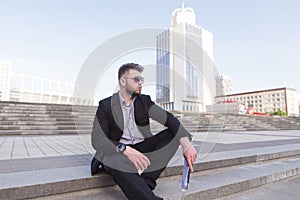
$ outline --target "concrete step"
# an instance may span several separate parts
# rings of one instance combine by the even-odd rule
[[[217,152],[208,154],[207,156],[198,158],[197,162],[194,167],[195,172],[192,175],[189,189],[185,194],[180,191],[182,167],[182,153],[179,151],[171,161],[159,180],[156,192],[161,196],[171,199],[179,199],[183,198],[190,199],[205,199],[213,197],[215,198],[241,191],[274,181],[300,174],[300,144],[285,145],[270,147],[266,147],[236,151]],[[84,166],[80,166],[56,168],[31,171],[16,172],[0,174],[0,179],[6,181],[0,182],[0,199],[20,199],[54,195],[88,189],[101,188],[98,190],[111,191],[107,186],[115,185],[110,176],[103,173],[90,177],[90,165]],[[121,195],[120,191],[115,194],[108,194],[114,197]],[[54,199],[50,196],[49,199]]]
[[[245,131],[249,129],[242,127],[188,127],[188,128],[184,126],[189,132],[218,132],[223,131],[221,132],[228,131]],[[156,128],[152,128],[151,131],[154,131],[152,132],[156,133],[162,130],[163,129]],[[256,129],[259,130],[269,130],[267,129]]]
[[[39,130],[41,129],[35,130],[25,130],[21,129],[23,130],[0,130],[0,135],[7,135],[5,136],[14,135],[50,135],[67,134],[73,135],[75,134],[77,135],[78,133],[83,134],[90,134],[91,132],[91,131],[87,129],[88,130],[79,130],[75,129],[67,130],[56,130],[58,129],[52,130],[48,130],[50,129],[44,130]]]
[[[232,195],[220,198],[217,199],[219,200],[254,200],[252,199],[259,200],[291,200],[299,200],[299,196],[300,192],[299,190],[300,186],[300,175],[296,176],[294,176],[290,178],[261,186],[259,187],[242,192],[237,193]]]
[[[59,106],[59,105],[54,107],[54,106],[45,105],[41,106],[31,105],[32,104],[24,105],[12,105],[11,104],[4,106],[0,107],[0,110],[21,110],[26,112],[29,111],[45,111],[49,110],[54,111],[67,111],[71,112],[73,110],[71,106]]]
[[[37,134],[37,131],[41,131],[45,135],[47,130],[60,130],[62,133],[67,130],[71,131],[76,132],[76,130],[91,131],[92,125],[92,121],[87,120],[61,119],[52,120],[52,121],[38,119],[36,119],[41,121],[31,122],[33,121],[26,122],[24,121],[18,125],[15,121],[5,122],[0,122],[0,134],[19,134],[17,133],[24,134]],[[275,130],[294,130],[294,127],[286,128],[277,128],[271,127],[273,128],[263,127],[251,127],[237,126],[233,127],[231,126],[227,127],[219,126],[186,126],[184,125],[187,130],[191,132],[224,131],[252,131]],[[150,129],[155,133],[160,131],[163,129],[155,126]],[[48,134],[58,134],[52,132]],[[28,132],[31,130],[34,132],[32,133]]]
[[[76,122],[72,121],[60,121],[50,120],[52,121],[47,120],[43,120],[37,121],[28,120],[26,121],[0,121],[0,127],[3,126],[9,126],[16,125],[20,126],[25,125],[31,126],[40,125],[74,125],[74,122],[77,125],[92,125],[91,122],[92,121],[84,120],[76,120]]]
[[[93,110],[92,112],[88,111],[84,112],[80,111],[80,112],[72,110],[27,110],[16,108],[14,109],[12,109],[0,110],[0,115],[10,115],[27,114],[43,114],[54,115],[58,115],[83,116],[94,116],[95,112]]]
[[[34,117],[29,117],[31,118],[27,117],[0,117],[0,122],[5,121],[53,121],[57,120],[55,118],[51,118],[47,117],[48,118]]]
[[[81,107],[69,105],[47,104],[41,104],[43,105],[27,103],[20,104],[6,103],[0,102],[0,113],[3,112],[9,111],[16,112],[20,111],[27,112],[31,112],[29,111],[36,112],[44,111],[61,112],[68,112],[89,113],[95,113],[96,109],[95,107],[91,106],[83,106]]]
[[[0,117],[0,120],[3,121],[74,121],[74,118],[72,117],[63,117],[65,118],[58,117],[60,118],[56,117],[57,118],[51,117],[11,117],[7,116],[9,117]],[[84,118],[80,119],[82,120],[86,119]],[[88,118],[87,120],[89,120]]]
[[[213,199],[244,191],[263,185],[295,176],[300,174],[300,158],[294,158],[290,159],[253,165],[230,168],[219,170],[214,170],[192,174],[188,191],[184,192],[180,191],[181,176],[160,179],[158,183],[160,187],[158,189],[157,194],[168,199],[187,199],[191,200],[195,199]]]
[[[59,125],[53,124],[55,125],[27,125],[19,126],[21,125],[13,126],[9,126],[3,127],[5,126],[0,126],[0,131],[9,130],[25,130],[23,131],[32,130],[42,130],[40,131],[47,130],[78,130],[76,129],[85,130],[91,130],[91,125],[77,125],[73,124],[67,125]]]
[[[49,121],[0,121],[0,129],[2,125],[3,126],[11,126],[16,125],[20,126],[25,125],[30,125],[28,126],[33,125],[54,125],[57,123],[53,120]],[[70,124],[72,123],[68,123],[66,124]]]
[[[74,116],[73,114],[69,113],[64,113],[56,114],[58,113],[53,114],[41,113],[0,113],[0,117],[45,117],[62,118],[71,118],[69,117],[73,118]]]
[[[295,158],[282,161],[261,164],[222,169],[223,170],[214,170],[192,173],[190,180],[189,188],[186,192],[181,191],[181,176],[163,177],[158,180],[158,185],[155,191],[155,194],[160,196],[167,200],[208,200],[215,199],[242,192],[272,183],[285,180],[292,177],[298,176],[300,173],[300,158]],[[46,200],[81,199],[89,199],[91,200],[95,199],[115,200],[113,199],[123,200],[127,199],[122,192],[117,186],[109,186],[109,187],[85,190],[81,191],[49,196],[35,199],[38,200]],[[278,192],[280,192],[280,188],[278,188]],[[254,199],[250,197],[249,199]]]

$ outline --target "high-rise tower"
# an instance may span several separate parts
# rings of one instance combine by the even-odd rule
[[[216,93],[216,73],[213,62],[213,34],[196,24],[196,16],[194,10],[191,8],[186,8],[182,3],[182,7],[174,10],[172,14],[171,27],[157,36],[156,47],[157,45],[156,66],[156,77],[157,82],[156,91],[156,99],[159,104],[166,109],[172,110],[193,111],[205,111],[205,105],[212,104]]]

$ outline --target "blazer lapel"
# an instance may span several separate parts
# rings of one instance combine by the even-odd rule
[[[119,128],[122,130],[124,130],[124,122],[122,110],[120,103],[119,93],[118,95],[118,93],[114,93],[112,97],[111,106],[113,116],[114,120]]]

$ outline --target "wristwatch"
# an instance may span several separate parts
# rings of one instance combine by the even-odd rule
[[[120,144],[116,146],[116,151],[120,153],[123,153],[126,149],[126,145],[124,144]]]

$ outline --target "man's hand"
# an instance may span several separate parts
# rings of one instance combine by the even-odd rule
[[[132,162],[139,172],[139,170],[143,170],[142,171],[146,169],[151,164],[149,159],[143,154],[135,149],[129,146],[127,146],[125,152],[124,150],[124,155]]]
[[[182,146],[183,150],[183,154],[188,166],[189,166],[190,169],[193,173],[193,164],[195,163],[197,156],[197,152],[193,145],[192,144],[187,137],[184,137],[180,139],[180,142]]]

